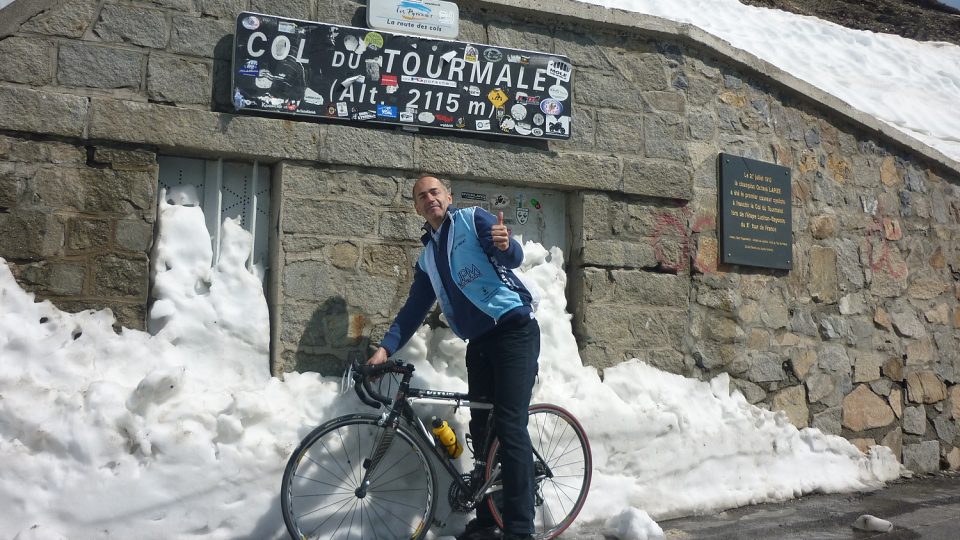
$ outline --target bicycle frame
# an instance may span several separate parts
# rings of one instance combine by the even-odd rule
[[[405,536],[407,527],[412,531],[410,538],[422,539],[431,526],[444,524],[435,517],[440,464],[450,479],[448,497],[453,511],[466,512],[487,504],[498,526],[503,527],[504,500],[498,496],[503,491],[500,447],[494,423],[495,405],[464,393],[410,387],[414,366],[395,361],[370,366],[354,361],[343,382],[351,379],[359,400],[375,409],[386,407],[378,414],[345,415],[328,420],[307,434],[288,461],[282,482],[281,503],[285,524],[293,539],[312,538],[354,537],[350,530],[358,522],[362,539],[364,529],[385,531],[389,537]],[[568,411],[551,404],[538,404],[529,406],[530,434],[537,434],[533,450],[537,538],[555,538],[573,522],[584,503],[589,488],[591,464],[589,444],[582,427]],[[486,433],[473,445],[473,468],[465,475],[417,412],[418,404],[469,408],[488,412]],[[396,495],[409,489],[409,499]]]
[[[431,431],[424,425],[414,409],[413,404],[419,402],[425,404],[450,405],[456,409],[463,407],[474,409],[493,410],[493,403],[470,399],[468,395],[462,393],[413,388],[408,385],[413,372],[404,373],[394,398],[390,400],[381,400],[379,394],[368,387],[363,388],[380,403],[387,401],[391,403],[383,413],[379,424],[386,428],[377,446],[361,485],[361,489],[369,484],[369,478],[392,441],[392,435],[402,418],[432,451],[453,481],[465,493],[471,490],[445,451],[436,445]],[[486,453],[494,435],[490,428],[493,420],[493,413],[488,419],[488,427],[486,436],[482,446],[474,455],[474,465],[486,465]],[[499,475],[491,475],[491,479],[472,494],[471,501],[474,505],[480,502],[493,482]]]
[[[388,407],[381,417],[379,424],[386,428],[382,434],[357,494],[361,494],[363,489],[369,484],[369,478],[392,441],[392,437],[401,417],[433,452],[452,480],[465,493],[472,492],[470,499],[471,504],[476,505],[486,496],[499,490],[490,488],[499,478],[499,463],[496,470],[485,483],[477,488],[471,489],[444,450],[436,445],[431,431],[423,424],[413,407],[413,403],[441,405],[452,405],[455,410],[462,407],[492,411],[487,420],[486,436],[481,447],[474,452],[474,466],[486,467],[486,457],[494,436],[492,426],[495,414],[493,403],[470,399],[469,395],[463,393],[415,388],[408,386],[413,371],[404,373],[394,398],[386,399],[367,385],[362,386],[378,403],[383,403]],[[553,474],[543,457],[534,448],[534,453],[544,472],[543,477],[552,478]]]

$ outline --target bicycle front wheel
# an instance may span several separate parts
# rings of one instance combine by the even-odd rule
[[[528,430],[532,441],[535,479],[534,490],[535,504],[534,539],[547,540],[557,537],[572,524],[585,503],[592,477],[592,455],[586,434],[579,422],[566,410],[552,404],[539,404],[529,407]],[[489,450],[486,473],[487,479],[498,470],[500,441],[495,438]],[[503,528],[500,491],[496,491],[488,497],[487,502],[498,525]],[[497,480],[495,490],[501,484]]]
[[[416,437],[403,426],[397,428],[379,460],[373,454],[387,429],[376,425],[379,417],[367,414],[344,416],[324,423],[304,438],[289,460],[282,480],[281,501],[283,515],[288,531],[293,539],[346,540],[418,540],[423,538],[429,529],[435,506],[436,481],[426,453]],[[365,490],[358,489],[367,475],[370,483]],[[366,475],[372,463],[375,468]]]

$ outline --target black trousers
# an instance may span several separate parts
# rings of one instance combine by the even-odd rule
[[[523,318],[506,322],[484,335],[470,340],[467,347],[466,360],[468,375],[468,393],[472,399],[486,399],[494,404],[494,430],[500,441],[500,455],[503,483],[503,509],[504,531],[516,534],[529,534],[534,532],[534,493],[532,447],[527,427],[528,411],[533,387],[538,371],[538,359],[540,348],[540,329],[536,320]],[[489,411],[471,409],[470,431],[475,447],[484,444]],[[478,521],[485,526],[495,524],[488,507],[484,502],[477,510]]]

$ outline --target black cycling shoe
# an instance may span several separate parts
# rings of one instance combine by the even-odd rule
[[[502,537],[500,529],[495,525],[486,525],[479,523],[475,517],[468,522],[463,533],[457,536],[455,540],[501,540]]]

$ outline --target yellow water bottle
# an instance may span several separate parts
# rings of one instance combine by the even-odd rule
[[[432,432],[446,449],[450,459],[458,458],[461,454],[463,449],[457,438],[456,434],[446,421],[434,416],[432,419]]]

